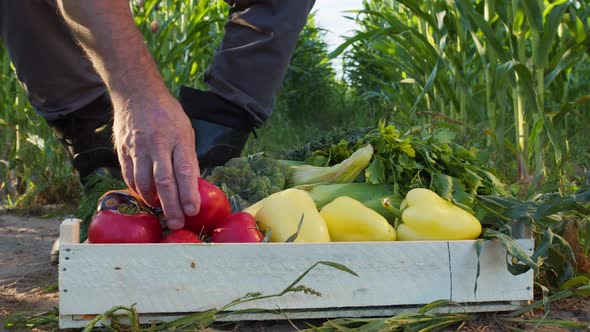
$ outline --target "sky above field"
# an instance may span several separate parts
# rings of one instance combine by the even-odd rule
[[[316,21],[319,26],[327,30],[326,41],[328,44],[330,50],[332,50],[340,44],[343,40],[341,36],[346,35],[350,35],[350,31],[354,29],[355,27],[354,21],[346,18],[343,16],[354,16],[354,13],[345,13],[345,11],[359,9],[362,7],[362,0],[317,0],[313,9],[316,14]]]
[[[348,13],[345,11],[362,9],[362,0],[317,0],[312,11],[315,12],[315,21],[318,26],[326,30],[325,41],[327,42],[329,51],[333,50],[344,41],[343,37],[351,35],[356,26],[353,20],[347,18],[345,16],[354,17],[355,13]],[[342,75],[342,63],[340,57],[331,62],[338,75]]]

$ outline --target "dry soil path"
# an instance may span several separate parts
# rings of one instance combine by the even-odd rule
[[[0,322],[7,314],[15,312],[43,312],[58,306],[57,279],[57,267],[50,264],[49,255],[53,242],[58,236],[59,224],[63,217],[43,218],[17,215],[0,212]],[[0,330],[4,329],[1,324]]]

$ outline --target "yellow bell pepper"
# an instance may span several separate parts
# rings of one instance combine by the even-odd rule
[[[447,201],[431,190],[421,188],[417,188],[409,191],[401,206],[403,223],[398,226],[397,231],[398,240],[405,241],[436,240],[468,240],[478,238],[482,231],[481,223],[472,215],[468,212]]]
[[[330,236],[333,241],[393,241],[396,237],[396,233],[393,227],[389,224],[385,218],[375,211],[367,207],[358,201],[348,196],[341,196],[326,205],[321,209],[320,213],[326,222]]]
[[[262,231],[267,231],[271,229],[270,242],[284,242],[290,237],[297,232],[298,226],[303,215],[303,220],[301,228],[297,237],[293,242],[329,242],[330,238],[326,224],[324,220],[318,211],[313,200],[306,191],[295,189],[287,189],[271,195],[262,200],[256,208],[257,209],[255,218],[258,222],[259,226]]]

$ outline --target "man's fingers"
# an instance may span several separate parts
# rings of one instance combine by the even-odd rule
[[[132,159],[125,151],[121,151],[119,155],[119,161],[121,165],[121,169],[123,178],[128,187],[133,191],[137,192],[136,186],[135,184],[134,167]],[[125,150],[124,147],[120,150]]]
[[[170,157],[155,159],[153,172],[155,185],[164,214],[166,218],[168,227],[173,230],[180,229],[184,226],[184,214],[179,200],[178,191]]]
[[[185,216],[194,216],[199,212],[200,200],[197,187],[200,173],[194,146],[194,132],[189,120],[176,100],[167,94],[160,99],[157,95],[147,99],[130,100],[116,105],[113,128],[119,152],[123,175],[126,183],[149,205],[162,207],[169,229],[181,229],[184,225]],[[163,128],[162,123],[167,124]]]
[[[181,205],[186,216],[194,216],[198,214],[200,203],[200,198],[198,190],[198,179],[200,172],[194,148],[189,144],[178,144],[173,152],[174,173],[178,187],[178,191]]]
[[[152,163],[151,159],[147,158],[144,156],[138,156],[134,161],[134,171],[135,183],[136,191],[143,200],[150,206],[155,207],[158,203],[156,189],[154,182],[154,177]]]

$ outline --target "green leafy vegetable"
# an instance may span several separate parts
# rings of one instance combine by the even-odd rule
[[[322,147],[308,155],[303,155],[305,160],[315,161],[320,160],[327,161],[329,166],[339,163],[366,144],[371,144],[374,149],[374,158],[365,170],[365,181],[372,184],[388,184],[395,185],[401,196],[405,195],[410,189],[418,187],[428,188],[457,205],[468,211],[473,212],[477,203],[476,197],[483,194],[512,196],[508,186],[496,177],[477,157],[477,149],[464,147],[453,142],[456,134],[447,129],[424,130],[402,135],[393,124],[382,122],[375,128],[366,131],[362,137],[358,130],[346,140],[347,135],[328,135],[314,144],[308,144],[304,150],[308,152],[311,147]],[[330,145],[328,142],[331,138],[335,138]]]

